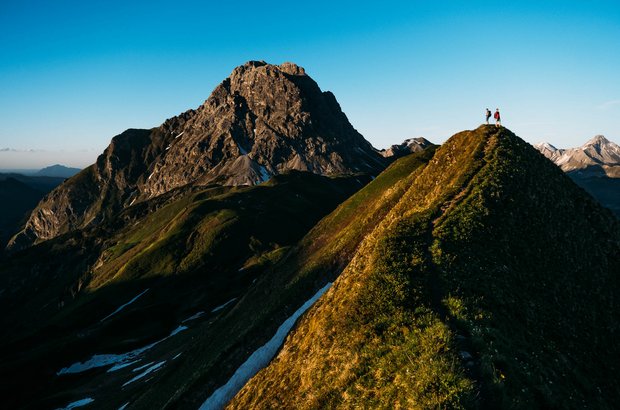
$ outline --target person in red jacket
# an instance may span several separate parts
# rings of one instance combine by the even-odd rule
[[[496,127],[500,127],[501,125],[501,119],[499,109],[497,108],[494,114],[494,118],[496,121]]]

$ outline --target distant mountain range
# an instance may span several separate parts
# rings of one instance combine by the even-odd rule
[[[202,106],[171,119],[153,130],[129,130],[114,138],[97,163],[65,181],[42,200],[0,261],[0,390],[3,408],[74,408],[86,404],[93,409],[403,408],[615,408],[620,400],[620,298],[620,221],[549,160],[506,128],[485,125],[455,134],[439,147],[418,139],[398,145],[387,158],[353,129],[331,93],[321,91],[300,66],[249,62],[235,69]]]
[[[432,145],[432,143],[424,138],[420,137],[414,138],[406,139],[403,143],[392,146],[386,149],[381,150],[380,152],[384,157],[389,158],[394,158],[394,159],[413,153],[422,151]]]
[[[74,176],[82,170],[79,168],[74,168],[68,167],[58,164],[46,167],[36,172],[35,176],[42,176],[57,177],[68,178]]]
[[[597,135],[580,147],[565,149],[558,149],[548,143],[540,143],[534,145],[540,152],[559,166],[564,172],[577,174],[583,177],[588,177],[592,176],[596,177],[605,176],[613,178],[620,178],[620,146],[610,141],[601,135]]]
[[[56,177],[68,178],[80,172],[82,170],[79,168],[67,167],[63,165],[58,164],[38,169],[0,169],[0,174],[16,174],[30,177],[33,176]]]
[[[597,135],[580,147],[565,149],[558,149],[548,143],[534,144],[535,148],[561,168],[579,185],[600,201],[604,205],[620,216],[620,146],[610,141],[601,135]]]

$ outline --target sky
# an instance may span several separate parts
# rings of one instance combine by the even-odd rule
[[[500,108],[503,124],[529,143],[547,141],[559,148],[579,146],[598,133],[620,143],[620,51],[620,1],[385,1],[378,2],[346,1],[279,2],[237,1],[65,1],[1,0],[0,5],[0,169],[36,168],[57,163],[80,167],[93,163],[114,136],[129,128],[155,128],[166,119],[202,104],[214,88],[237,66],[249,60],[263,60],[275,64],[290,61],[302,66],[323,90],[332,90],[353,126],[379,149],[412,137],[424,137],[439,144],[460,130],[475,128],[484,121],[484,108]]]

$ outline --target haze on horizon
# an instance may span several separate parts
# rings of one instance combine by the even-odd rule
[[[617,79],[620,54],[613,51],[620,41],[620,3],[613,1],[569,2],[561,1],[525,1],[510,5],[478,1],[458,2],[389,1],[374,5],[357,2],[270,3],[238,2],[233,13],[225,4],[185,3],[180,7],[169,1],[145,2],[21,2],[10,0],[0,5],[0,147],[15,150],[0,152],[0,168],[38,168],[55,163],[81,167],[93,163],[114,136],[128,128],[148,128],[160,125],[165,119],[200,105],[235,67],[249,60],[264,60],[275,65],[289,60],[303,66],[323,90],[332,90],[354,127],[379,149],[420,135],[438,144],[460,130],[476,128],[483,120],[484,108],[501,108],[504,125],[531,143],[547,141],[560,148],[579,146],[598,133],[618,143],[620,136],[620,83]],[[30,150],[51,155],[49,163],[33,161],[34,156],[21,155]]]

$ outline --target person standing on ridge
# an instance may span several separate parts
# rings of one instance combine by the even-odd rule
[[[496,120],[496,127],[501,127],[501,119],[499,109],[497,108],[494,115],[494,119]]]
[[[492,115],[490,110],[487,107],[486,110],[486,122],[487,126],[489,124],[489,120],[491,116]]]

